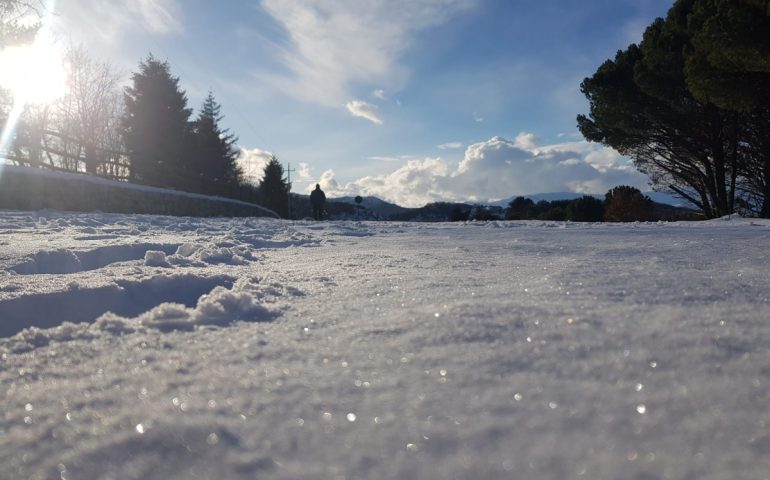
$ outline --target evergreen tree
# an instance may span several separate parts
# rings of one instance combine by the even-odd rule
[[[194,151],[192,155],[193,170],[197,177],[195,182],[196,190],[203,193],[230,196],[236,194],[237,186],[242,182],[242,170],[236,162],[240,152],[235,146],[237,138],[226,129],[222,129],[219,124],[223,117],[220,113],[221,107],[216,101],[213,95],[210,91],[203,104],[199,115],[193,126],[194,140]]]
[[[567,220],[567,208],[570,203],[570,200],[555,200],[551,202],[541,201],[536,204],[537,217],[536,218],[540,220],[561,221]]]
[[[458,222],[467,221],[469,217],[469,212],[463,209],[459,206],[454,206],[450,212],[448,220],[451,222]]]
[[[126,110],[123,120],[124,136],[131,163],[130,176],[134,182],[150,185],[183,189],[189,189],[194,179],[187,161],[189,152],[191,109],[187,108],[186,93],[179,88],[179,78],[171,76],[169,63],[157,60],[151,54],[146,60],[140,63],[138,72],[132,75],[132,86],[126,88],[124,97]]]
[[[740,185],[750,203],[758,203],[760,217],[770,218],[770,0],[699,0],[693,4],[687,19],[692,38],[691,45],[687,50],[685,72],[688,88],[698,100],[710,102],[722,108],[739,114],[745,138],[740,144],[740,149],[745,161],[741,165],[742,181]]]
[[[686,53],[687,62],[685,71],[688,86],[695,97],[702,101],[708,101],[728,110],[751,112],[762,106],[770,105],[770,2],[766,0],[699,0],[692,3],[687,16],[688,28],[691,33],[691,44]]]
[[[604,203],[600,200],[588,195],[585,195],[577,199],[573,200],[567,205],[566,212],[567,220],[578,222],[599,222],[603,221],[604,215]]]
[[[536,204],[530,199],[520,196],[518,196],[509,203],[505,216],[506,220],[524,220],[532,218],[532,214]]]
[[[618,186],[608,191],[605,197],[604,220],[607,222],[623,222],[646,221],[652,221],[654,217],[654,204],[651,199],[643,195],[641,191],[636,188],[629,186]]]
[[[632,45],[601,66],[594,76],[585,80],[581,88],[591,102],[591,115],[578,117],[579,127],[588,139],[605,143],[630,156],[641,171],[650,175],[653,184],[667,187],[700,208],[708,218],[733,213],[737,198],[744,205],[749,205],[763,216],[770,218],[770,33],[770,0],[677,0],[664,19],[658,19],[648,28],[640,45]]]
[[[259,186],[261,199],[264,206],[272,210],[284,218],[288,218],[288,197],[291,186],[284,178],[284,170],[277,157],[273,155],[264,169],[264,174]]]
[[[618,52],[614,60],[607,60],[591,78],[586,78],[580,88],[590,101],[590,116],[578,116],[578,126],[587,139],[611,146],[623,154],[630,156],[639,170],[649,175],[653,184],[665,187],[698,206],[709,219],[733,212],[739,156],[737,148],[739,141],[736,117],[710,104],[700,103],[688,92],[683,72],[685,60],[683,54],[688,45],[687,16],[679,2],[664,20],[659,18],[648,28],[640,45],[631,44],[625,51]]]

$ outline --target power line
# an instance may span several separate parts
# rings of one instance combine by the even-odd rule
[[[292,170],[291,166],[290,162],[289,162],[286,169],[287,175],[287,182],[290,188],[287,197],[288,216],[291,220],[292,217],[291,206],[291,173],[297,171],[293,169]]]

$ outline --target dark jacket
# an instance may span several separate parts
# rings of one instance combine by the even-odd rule
[[[323,206],[326,199],[325,194],[321,189],[316,189],[311,192],[310,197],[310,201],[312,205],[318,207]]]

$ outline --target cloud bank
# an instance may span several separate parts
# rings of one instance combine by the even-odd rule
[[[463,201],[480,202],[493,201],[519,195],[554,192],[604,193],[614,186],[624,184],[646,189],[647,177],[635,170],[631,164],[614,150],[584,141],[580,141],[540,146],[533,134],[522,133],[514,140],[497,137],[468,146],[461,160],[453,162],[438,158],[410,160],[392,172],[384,175],[363,177],[344,185],[338,183],[332,170],[327,170],[318,181],[329,196],[372,195],[406,206],[417,207],[433,201]]]

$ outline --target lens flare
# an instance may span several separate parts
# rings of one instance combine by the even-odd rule
[[[13,105],[0,135],[0,153],[5,153],[25,106],[30,105],[47,103],[63,95],[65,87],[65,75],[62,48],[54,41],[51,30],[55,0],[49,0],[45,7],[45,13],[41,19],[41,27],[32,44],[10,47],[0,50],[0,86],[10,91],[13,98]]]

